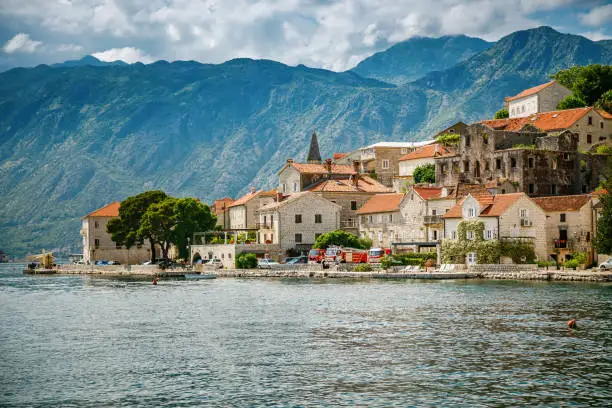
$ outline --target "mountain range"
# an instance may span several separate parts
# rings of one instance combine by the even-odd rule
[[[548,80],[550,74],[567,67],[595,63],[612,64],[612,41],[594,42],[578,35],[562,34],[548,27],[515,32],[493,43],[465,36],[407,40],[371,57],[345,73],[299,66],[293,67],[269,60],[235,59],[222,64],[204,64],[192,61],[158,62],[147,64],[102,63],[89,56],[82,60],[32,68],[15,68],[0,74],[0,248],[15,255],[58,247],[79,251],[80,218],[98,207],[148,189],[163,189],[172,195],[198,197],[207,202],[222,196],[238,197],[251,186],[266,188],[276,185],[276,173],[288,158],[304,160],[311,132],[316,129],[324,157],[383,140],[416,140],[425,138],[457,121],[469,122],[491,117],[502,106],[504,97]]]

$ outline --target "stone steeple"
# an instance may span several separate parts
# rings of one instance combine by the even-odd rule
[[[309,150],[306,161],[308,162],[306,163],[320,164],[323,162],[322,161],[319,149],[317,137],[316,132],[313,131],[311,138]]]

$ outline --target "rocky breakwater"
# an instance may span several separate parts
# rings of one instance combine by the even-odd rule
[[[603,282],[612,282],[612,272],[601,271],[597,269],[589,270],[562,270],[538,268],[537,265],[474,265],[469,268],[469,271],[474,273],[477,277],[485,279],[524,280],[561,281],[580,281]]]
[[[156,265],[107,265],[103,266],[91,265],[60,265],[57,270],[57,274],[75,274],[92,275],[115,276],[138,277],[150,277],[157,276],[162,277],[183,276],[190,271],[179,269],[161,269]]]

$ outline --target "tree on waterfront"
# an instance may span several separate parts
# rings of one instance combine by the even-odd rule
[[[364,238],[360,238],[355,235],[342,230],[336,230],[321,235],[316,238],[313,248],[320,249],[325,249],[331,246],[340,246],[361,249],[369,249],[372,244],[371,240]]]
[[[151,204],[142,217],[140,227],[138,231],[138,235],[143,238],[149,239],[157,243],[161,249],[163,258],[167,260],[169,249],[174,237],[174,233],[173,229],[174,225],[174,207],[177,199],[170,197],[163,201],[158,203]]]
[[[107,225],[107,232],[111,234],[112,241],[119,245],[126,246],[128,249],[137,244],[143,243],[145,238],[139,235],[139,230],[141,226],[141,220],[150,205],[161,202],[169,197],[165,192],[158,190],[153,190],[141,193],[135,196],[129,197],[121,203],[119,210],[119,218],[114,219],[109,221]],[[151,250],[151,261],[156,258],[155,242],[152,238],[148,238]]]
[[[600,196],[601,214],[597,221],[597,234],[595,238],[595,245],[599,253],[606,254],[612,254],[612,180],[609,180],[607,184],[607,193]]]
[[[214,229],[216,224],[216,216],[211,213],[209,206],[204,204],[193,198],[182,198],[175,201],[173,214],[174,230],[174,235],[172,240],[173,244],[177,246],[179,254],[179,258],[185,259],[189,259],[190,255],[187,248],[188,238],[192,236],[195,232],[210,231]]]
[[[414,181],[416,184],[423,183],[435,183],[435,164],[426,164],[421,166],[417,166],[414,171],[413,176]]]

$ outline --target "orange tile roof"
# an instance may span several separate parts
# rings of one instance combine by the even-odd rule
[[[349,154],[347,153],[334,153],[333,156],[333,160],[338,160],[347,156]]]
[[[413,188],[413,192],[414,191],[425,200],[428,200],[440,198],[441,193],[443,188],[439,187],[420,187],[416,186],[414,187]]]
[[[354,185],[351,177],[327,179],[319,182],[306,189],[307,191],[320,192],[361,192],[384,193],[390,192],[393,190],[387,187],[386,187],[377,181],[367,176],[360,175],[357,186]]]
[[[580,119],[587,113],[594,109],[591,107],[579,108],[556,111],[538,113],[526,117],[502,119],[486,120],[479,122],[496,130],[501,130],[519,132],[525,125],[529,124],[543,131],[551,131],[567,129],[571,127],[574,123]]]
[[[597,197],[599,196],[608,194],[608,193],[607,189],[601,188],[599,188],[590,193],[591,196],[595,196]]]
[[[288,163],[288,165],[291,165],[301,173],[310,174],[329,174],[328,170],[325,164],[296,163]],[[331,174],[344,175],[350,175],[355,173],[353,166],[349,165],[345,165],[331,164]]]
[[[543,84],[524,90],[518,94],[514,96],[510,97],[506,97],[505,100],[507,102],[518,99],[535,94],[546,88],[556,82],[554,80],[547,83]]]
[[[597,109],[597,111],[603,118],[608,119],[612,119],[612,113],[610,113],[602,109]]]
[[[373,213],[390,212],[399,211],[399,206],[404,194],[396,193],[390,194],[378,194],[373,196],[366,202],[362,208],[357,211],[357,214],[366,214]]]
[[[250,191],[245,195],[236,200],[229,205],[228,204],[228,208],[234,207],[246,204],[248,202],[252,199],[258,196],[262,193],[263,193],[263,190],[255,191],[255,192],[251,191]]]
[[[501,215],[513,204],[518,200],[527,195],[521,192],[521,193],[502,194],[493,196],[492,203],[481,212],[480,216],[492,217],[496,217]]]
[[[532,199],[546,212],[571,211],[577,211],[590,201],[591,197],[585,194],[586,195],[559,196],[541,197]]]
[[[471,196],[478,201],[481,210],[479,216],[486,217],[496,217],[501,215],[514,203],[523,196],[526,196],[525,193],[513,193],[509,194],[502,194],[494,196],[490,194],[476,194]],[[444,216],[444,218],[462,218],[462,205],[467,197],[462,199],[459,203],[450,209]]]
[[[398,159],[398,161],[402,161],[418,159],[438,157],[451,155],[455,154],[453,150],[441,144],[436,143],[428,145],[419,148]]]
[[[213,205],[212,207],[216,216],[220,214],[223,213],[224,209],[225,211],[229,205],[234,201],[232,198],[228,197],[223,197],[225,198],[215,200]]]
[[[82,218],[93,217],[118,217],[119,215],[120,202],[115,201],[99,209],[92,212],[84,217]]]

